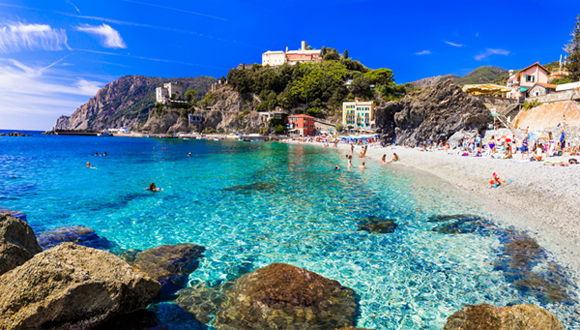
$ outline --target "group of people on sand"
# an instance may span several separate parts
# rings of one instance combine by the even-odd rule
[[[366,169],[366,164],[365,162],[366,156],[368,149],[368,145],[363,145],[359,154],[358,158],[362,159],[361,165],[358,166],[359,169]],[[354,145],[352,143],[351,146],[351,155],[344,155],[347,161],[347,166],[349,169],[354,167],[352,161],[355,149]],[[386,156],[386,154],[382,156],[381,161],[382,159],[382,164],[387,164],[399,161],[399,156],[395,153],[394,153],[392,158],[390,161],[386,161],[387,154]],[[340,168],[337,164],[334,169],[339,170]]]
[[[580,148],[577,142],[574,144],[567,142],[565,128],[565,124],[563,122],[559,138],[555,138],[551,131],[546,134],[529,134],[529,127],[525,130],[524,138],[519,142],[515,135],[509,137],[503,136],[497,139],[494,134],[486,141],[478,134],[472,137],[463,137],[458,140],[457,146],[452,149],[449,143],[445,140],[436,143],[432,135],[428,144],[424,144],[415,150],[425,152],[440,151],[444,151],[450,154],[457,154],[462,156],[483,157],[488,157],[498,159],[513,159],[515,154],[519,152],[521,156],[521,160],[527,159],[531,161],[547,161],[547,158],[552,157],[580,156]],[[577,163],[577,159],[570,159],[567,163],[561,162],[564,165]],[[407,141],[406,147],[412,148],[411,142]]]

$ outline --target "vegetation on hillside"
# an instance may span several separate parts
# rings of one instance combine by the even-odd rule
[[[184,91],[193,89],[197,91],[197,95],[193,99],[201,99],[210,90],[211,84],[217,81],[215,78],[204,76],[193,78],[178,78],[171,79],[147,77],[142,77],[147,80],[145,84],[137,85],[128,80],[120,79],[115,82],[114,86],[117,97],[110,99],[108,103],[104,104],[103,111],[118,109],[122,104],[130,104],[130,105],[118,111],[113,115],[107,118],[106,125],[122,117],[129,119],[137,118],[142,123],[146,122],[149,115],[149,111],[155,107],[156,96],[155,95],[155,89],[166,83],[173,81],[179,81],[183,83]],[[104,89],[109,88],[107,85]]]
[[[578,15],[576,23],[572,33],[573,38],[569,44],[565,45],[564,50],[569,54],[567,58],[566,65],[567,70],[571,73],[569,77],[573,82],[580,81],[580,15]]]
[[[488,66],[484,66],[478,68],[466,75],[462,77],[455,79],[454,82],[459,85],[472,84],[480,84],[491,83],[497,80],[505,79],[507,80],[509,73],[504,69],[497,67]]]
[[[228,74],[228,84],[240,93],[253,93],[259,96],[262,102],[257,106],[258,111],[272,110],[277,106],[287,109],[296,108],[305,108],[308,114],[319,117],[323,117],[327,114],[339,109],[343,101],[358,98],[362,100],[373,100],[379,98],[388,100],[401,98],[406,92],[404,86],[395,84],[393,72],[388,69],[370,70],[359,62],[347,57],[347,50],[342,56],[334,49],[323,47],[321,53],[324,61],[316,62],[300,63],[293,66],[285,64],[277,68],[255,64],[251,69],[231,69]],[[352,80],[349,87],[347,84],[348,80]]]

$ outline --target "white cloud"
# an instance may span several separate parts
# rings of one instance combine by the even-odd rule
[[[33,24],[25,24],[19,23],[16,25],[8,25],[0,28],[0,53],[9,53],[18,52],[22,50],[43,50],[56,51],[70,48],[67,44],[67,38],[65,29],[52,29],[49,25]]]
[[[30,127],[41,129],[49,129],[60,115],[69,114],[96,94],[104,84],[91,79],[79,78],[77,73],[65,70],[59,65],[66,57],[45,66],[35,66],[23,63],[14,59],[0,59],[0,113],[0,117],[9,120],[3,124],[8,126],[2,128],[16,128],[15,125],[25,128]]]
[[[75,4],[70,1],[67,0],[66,2],[73,6],[78,13],[81,14],[80,10],[79,9]]]
[[[416,55],[424,55],[431,54],[431,51],[427,50],[423,50],[425,51],[421,51],[414,54]]]
[[[447,41],[445,41],[446,44],[456,47],[461,47],[465,46],[463,44],[459,44]]]
[[[486,51],[479,54],[474,57],[476,61],[481,61],[488,58],[489,56],[494,55],[502,55],[506,56],[510,54],[510,52],[506,50],[500,49],[486,49]]]
[[[86,25],[76,27],[76,30],[100,36],[102,39],[102,45],[107,48],[127,48],[127,47],[121,36],[118,31],[117,31],[105,23],[99,26],[93,26],[84,24]]]

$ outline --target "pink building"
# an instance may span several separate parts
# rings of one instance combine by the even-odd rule
[[[523,69],[517,74],[513,74],[513,70],[510,70],[510,76],[507,81],[507,86],[513,89],[515,91],[509,94],[515,97],[526,96],[527,92],[533,87],[537,84],[548,84],[548,76],[550,75],[550,71],[545,68],[537,62]]]

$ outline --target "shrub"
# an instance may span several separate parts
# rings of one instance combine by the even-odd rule
[[[246,117],[242,114],[239,114],[241,115],[237,115],[239,116],[237,117],[239,121],[241,121]]]
[[[336,130],[340,132],[344,130],[344,125],[340,123],[339,123],[335,125]]]
[[[248,109],[244,110],[243,113],[244,115],[248,115],[251,111]]]
[[[277,134],[284,134],[285,130],[285,127],[281,125],[278,125],[275,130],[274,133]]]

